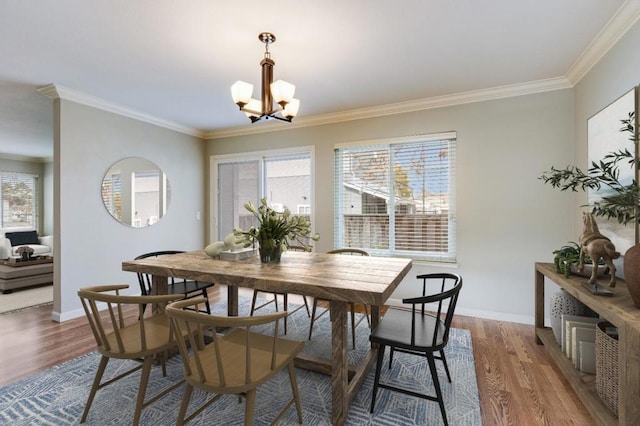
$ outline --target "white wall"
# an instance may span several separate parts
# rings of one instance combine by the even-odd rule
[[[140,292],[135,274],[121,271],[121,263],[145,252],[160,250],[195,250],[204,248],[204,222],[196,219],[196,212],[204,212],[204,148],[202,140],[163,128],[58,98],[54,103],[54,165],[55,198],[54,219],[55,241],[54,306],[53,319],[61,320],[83,315],[76,292],[82,286],[125,283],[132,285],[132,293]],[[166,173],[172,189],[171,203],[164,218],[152,227],[134,228],[121,224],[111,217],[102,203],[101,186],[103,175],[113,163],[123,158],[132,156],[143,157],[158,165]]]
[[[588,200],[584,193],[564,193],[544,184],[536,178],[552,165],[562,167],[571,164],[587,169],[587,119],[640,82],[640,23],[636,23],[576,85],[573,89],[324,126],[208,141],[208,155],[312,144],[316,145],[316,176],[332,175],[332,144],[339,142],[454,130],[458,132],[458,243],[459,265],[453,270],[461,274],[465,280],[457,312],[461,314],[529,323],[533,323],[534,307],[534,261],[552,261],[552,251],[569,241],[576,241],[582,230],[581,215]],[[322,238],[316,249],[322,252],[332,248],[333,219],[332,212],[333,189],[330,181],[316,179],[316,224]],[[414,264],[413,270],[391,298],[406,297],[412,292],[416,274],[444,269],[435,265]],[[546,291],[547,301],[557,286],[548,282]]]
[[[572,161],[573,120],[571,89],[539,94],[327,125],[213,140],[209,141],[207,154],[214,155],[309,145],[315,145],[316,154],[315,225],[322,238],[316,245],[318,252],[333,249],[333,183],[327,176],[333,176],[333,147],[335,143],[361,140],[400,137],[419,133],[458,132],[457,216],[458,266],[453,271],[461,274],[465,279],[457,313],[532,323],[534,311],[534,261],[552,261],[552,252],[572,238],[572,199],[544,185],[538,177],[553,164],[567,164]],[[417,264],[391,298],[399,298],[415,295],[417,274],[451,268]]]

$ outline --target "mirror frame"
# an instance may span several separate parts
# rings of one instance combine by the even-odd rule
[[[171,188],[168,180],[163,170],[153,162],[142,157],[127,157],[117,161],[110,166],[103,176],[101,192],[102,202],[110,216],[122,224],[134,228],[144,228],[155,224],[165,216],[170,202]]]

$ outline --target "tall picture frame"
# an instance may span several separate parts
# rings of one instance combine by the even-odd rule
[[[587,120],[588,134],[588,164],[590,168],[593,162],[598,162],[609,153],[626,149],[635,154],[636,161],[632,164],[624,163],[619,164],[620,182],[626,185],[631,184],[634,180],[638,183],[638,171],[636,166],[638,157],[638,148],[630,138],[629,133],[620,131],[623,126],[621,120],[628,118],[630,112],[637,111],[640,97],[640,86],[636,86]],[[639,228],[638,223],[620,224],[615,218],[609,219],[599,216],[597,220],[600,233],[611,239],[619,252],[623,253],[628,249],[639,242]],[[592,189],[587,190],[589,206],[591,206],[608,194],[608,189],[605,185],[598,190]],[[638,115],[636,112],[635,117],[636,129],[638,122]]]

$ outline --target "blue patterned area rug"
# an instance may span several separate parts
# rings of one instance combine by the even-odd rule
[[[0,424],[23,425],[78,425],[100,357],[97,352],[92,352],[0,388]],[[448,383],[442,364],[437,361],[449,425],[482,425],[471,337],[469,330],[453,329],[446,352],[453,383]],[[370,414],[369,409],[373,380],[372,368],[351,407],[346,422],[351,425],[440,425],[442,421],[437,403],[407,396],[383,389],[379,390],[375,414]],[[131,425],[140,373],[135,373],[97,392],[86,425]],[[303,422],[307,425],[329,425],[331,414],[331,390],[329,377],[301,369],[296,369],[303,411]],[[269,425],[291,394],[288,376],[285,371],[257,390],[254,425]],[[398,353],[394,356],[393,369],[383,368],[383,376],[405,384],[412,383],[417,391],[433,394],[432,383],[426,359]],[[245,403],[239,403],[237,396],[224,396],[193,420],[188,425],[238,425],[243,423]],[[175,425],[183,391],[181,387],[143,410],[141,425]],[[147,395],[151,395],[182,379],[182,362],[176,355],[168,361],[166,377],[162,377],[161,368],[153,368]],[[316,321],[312,341],[307,341],[305,352],[328,357],[330,352],[330,324],[328,313]],[[287,338],[307,340],[309,319],[304,308],[289,317]],[[352,351],[349,337],[349,361],[356,363],[366,354],[369,330],[365,320],[357,328],[357,349]],[[134,361],[110,360],[105,378],[113,377],[132,366]],[[286,425],[298,425],[295,408],[291,407],[279,424]],[[207,396],[195,389],[190,408]],[[240,302],[240,314],[248,314],[249,300],[242,298]],[[214,313],[226,314],[226,302],[212,307]]]

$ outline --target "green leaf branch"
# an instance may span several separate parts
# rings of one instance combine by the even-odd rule
[[[626,165],[631,168],[638,167],[639,161],[636,157],[638,138],[635,126],[635,112],[630,112],[628,118],[621,120],[622,126],[619,131],[630,133],[629,139],[634,145],[634,150],[622,149],[606,154],[603,159],[597,162],[593,161],[586,173],[576,166],[568,166],[563,169],[559,169],[553,166],[539,177],[543,182],[563,191],[569,190],[573,191],[600,190],[604,185],[613,192],[593,204],[591,213],[597,216],[615,219],[620,223],[625,225],[634,222],[640,222],[640,212],[638,208],[640,200],[640,191],[635,177],[630,184],[625,185],[620,182],[620,167]]]

